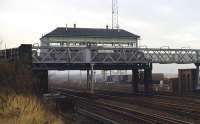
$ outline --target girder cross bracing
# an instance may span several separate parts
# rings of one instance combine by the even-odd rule
[[[200,63],[200,50],[196,49],[168,49],[152,48],[142,48],[144,49],[139,49],[139,51],[143,52],[145,57],[151,60],[152,63],[169,64],[173,63],[180,64],[187,64],[196,63]]]
[[[169,64],[174,63],[181,64],[200,63],[200,50],[196,49],[172,49],[150,48],[126,48],[104,47],[97,47],[93,46],[91,47],[33,47],[33,52],[32,57],[33,63],[43,63],[41,64],[50,63],[68,63],[66,64],[75,63],[79,64],[82,63],[101,63],[105,64],[114,63],[125,63],[129,64],[138,63],[152,63]]]

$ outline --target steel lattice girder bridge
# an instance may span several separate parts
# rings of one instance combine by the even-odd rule
[[[16,66],[16,69],[27,67],[31,70],[33,74],[40,82],[44,82],[40,88],[44,91],[48,91],[48,70],[87,70],[87,83],[91,92],[93,92],[94,72],[93,70],[132,70],[132,74],[134,81],[132,82],[137,82],[139,78],[139,69],[142,69],[144,72],[144,91],[147,92],[149,91],[149,81],[151,84],[152,76],[152,63],[169,64],[173,63],[182,64],[195,64],[197,68],[197,75],[199,75],[200,55],[200,50],[196,49],[170,49],[148,48],[122,48],[90,46],[86,47],[42,47],[40,46],[36,47],[29,44],[23,44],[18,48],[2,50],[0,52],[0,60],[8,60],[8,62],[14,62]],[[138,87],[137,83],[134,83],[134,91],[137,92]]]
[[[36,65],[42,65],[44,68],[45,64],[47,64],[51,65],[58,64],[68,64],[72,66],[75,64],[85,65],[88,64],[107,65],[109,64],[110,66],[114,65],[118,65],[122,64],[127,65],[138,64],[138,66],[140,66],[139,64],[157,63],[164,64],[169,64],[173,63],[182,64],[192,64],[192,63],[196,64],[200,63],[200,50],[196,49],[172,49],[150,48],[124,48],[102,47],[95,47],[91,46],[93,47],[33,47],[32,50],[32,63]]]

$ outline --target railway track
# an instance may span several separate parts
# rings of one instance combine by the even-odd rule
[[[123,107],[118,105],[110,104],[106,102],[96,103],[92,105],[87,102],[83,105],[85,106],[89,106],[90,109],[94,107],[97,108],[103,109],[116,114],[117,112],[118,118],[122,117],[121,118],[125,117],[127,121],[129,118],[129,121],[134,121],[147,124],[192,124],[192,123],[176,119],[164,116],[165,115],[157,114],[151,114],[143,112],[128,108],[129,107]]]
[[[200,107],[199,105],[200,103],[191,101],[184,101],[184,99],[180,101],[180,98],[178,99],[177,100],[172,97],[173,99],[168,98],[164,97],[152,96],[147,97],[141,96],[128,97],[114,96],[106,94],[102,93],[104,94],[98,93],[100,94],[97,94],[99,98],[104,98],[119,102],[132,104],[135,105],[139,105],[147,108],[151,108],[157,110],[161,110],[172,114],[176,114],[180,116],[192,118],[190,119],[199,119],[200,117]]]
[[[110,103],[105,100],[106,101],[97,102],[94,96],[92,100],[91,97],[84,97],[77,94],[79,93],[75,93],[75,96],[73,93],[69,93],[69,91],[64,91],[66,90],[62,89],[58,90],[62,95],[66,95],[68,97],[73,97],[77,102],[77,110],[78,112],[83,114],[84,112],[87,116],[89,115],[92,117],[97,119],[98,121],[103,120],[104,123],[111,123],[115,124],[120,123],[133,124],[135,121],[135,123],[154,124],[191,124],[193,123],[189,122],[173,118],[165,116],[166,115],[160,114],[151,114],[144,112],[132,109],[128,107],[124,106],[122,106]],[[96,118],[100,118],[100,120],[99,120]]]

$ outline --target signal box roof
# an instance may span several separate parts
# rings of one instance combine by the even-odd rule
[[[57,28],[51,32],[42,37],[42,38],[45,37],[85,37],[89,38],[87,37],[96,38],[133,38],[137,39],[141,37],[139,36],[122,29],[110,29],[94,28],[67,28],[67,29],[63,27],[59,27]]]

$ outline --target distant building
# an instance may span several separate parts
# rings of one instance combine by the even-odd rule
[[[183,93],[194,92],[197,88],[197,78],[198,80],[196,73],[197,70],[195,69],[179,69],[178,72],[178,77],[173,77],[165,78],[161,84],[155,85],[154,86],[154,90],[160,92],[165,92],[178,94],[179,92],[179,94]]]
[[[102,28],[77,28],[75,24],[73,28],[65,27],[59,27],[49,33],[45,35],[40,39],[41,43],[41,46],[86,46],[91,45],[102,46],[106,46],[125,47],[138,47],[138,41],[140,37],[140,36],[134,34],[122,29],[109,29],[108,26],[104,29]]]
[[[195,69],[180,69],[178,70],[179,74],[179,92],[191,92],[195,90],[196,90],[197,86],[197,80],[198,80],[196,71],[198,70]]]
[[[119,74],[115,75],[107,76],[107,82],[112,82],[127,83],[131,83],[132,81],[132,75],[128,75],[126,74],[120,75]],[[152,76],[152,83],[155,84],[160,84],[160,82],[164,80],[164,74],[162,73],[153,73]],[[142,76],[143,74],[143,72],[140,72],[140,76],[139,83],[143,84],[143,80],[144,80]]]

